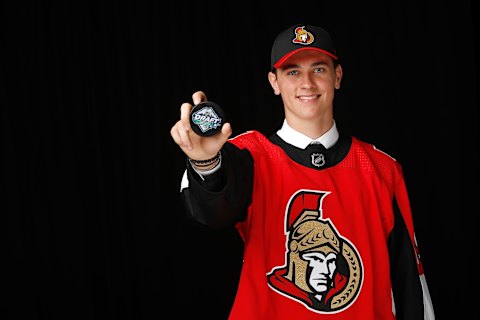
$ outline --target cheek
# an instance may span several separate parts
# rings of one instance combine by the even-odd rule
[[[282,83],[278,83],[277,82],[278,88],[281,92],[288,92],[292,91],[296,87],[294,83],[292,82],[280,82]]]

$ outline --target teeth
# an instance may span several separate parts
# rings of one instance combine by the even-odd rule
[[[312,100],[316,98],[318,96],[314,95],[316,96],[300,96],[297,98],[304,100]]]

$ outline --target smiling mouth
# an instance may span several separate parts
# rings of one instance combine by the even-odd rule
[[[303,96],[298,96],[297,99],[304,101],[308,101],[316,99],[321,96],[319,95],[310,95],[306,96],[302,95]]]

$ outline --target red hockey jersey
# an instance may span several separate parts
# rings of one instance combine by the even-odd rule
[[[351,149],[342,161],[324,170],[317,170],[303,166],[293,160],[278,146],[272,143],[259,132],[251,131],[228,140],[240,149],[247,149],[253,158],[254,168],[252,199],[245,220],[235,225],[244,242],[244,260],[237,293],[229,320],[260,319],[264,320],[341,319],[369,319],[392,320],[396,318],[392,281],[416,287],[421,291],[401,288],[399,295],[423,295],[419,278],[424,273],[418,256],[411,210],[401,167],[396,160],[369,144],[352,137]],[[410,261],[398,261],[396,249],[405,251],[405,247],[389,247],[394,227],[410,244],[405,255],[413,257]],[[398,265],[406,264],[405,271],[400,268],[393,273],[390,266],[393,260]],[[410,273],[413,267],[417,279],[400,279]]]

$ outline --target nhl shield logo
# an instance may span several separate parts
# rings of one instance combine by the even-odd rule
[[[325,158],[323,154],[321,153],[312,153],[311,156],[311,161],[312,165],[317,167],[321,167],[325,165]]]

